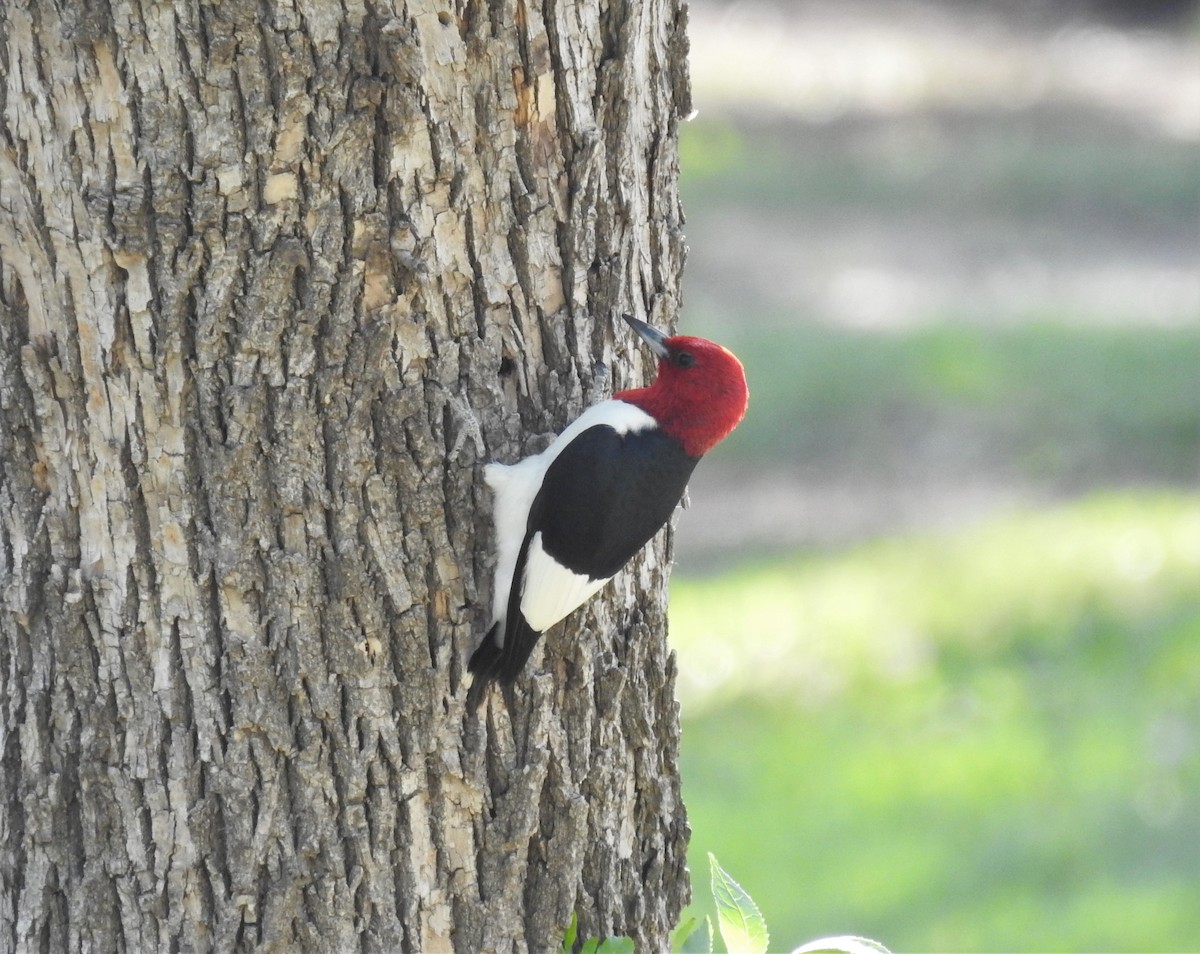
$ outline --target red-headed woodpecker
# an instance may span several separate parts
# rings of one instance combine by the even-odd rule
[[[490,463],[483,474],[493,493],[497,556],[492,626],[469,662],[476,702],[489,681],[512,682],[523,667],[541,633],[585,602],[628,562],[670,518],[700,457],[727,436],[743,418],[749,398],[742,364],[730,351],[706,339],[686,336],[668,337],[640,320],[623,316],[658,358],[658,374],[652,386],[619,392],[611,399],[591,407],[564,430],[545,451],[512,465]]]

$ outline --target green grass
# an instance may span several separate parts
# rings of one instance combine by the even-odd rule
[[[683,779],[693,829],[692,870],[702,871],[710,850],[759,903],[780,949],[818,936],[853,933],[877,938],[895,950],[1187,950],[1200,933],[1200,680],[1200,497],[1189,495],[1109,495],[1052,511],[1014,515],[959,534],[882,541],[838,553],[755,563],[720,578],[673,581],[671,637],[679,653],[684,714]]]
[[[828,552],[756,560],[722,576],[673,580],[670,630],[680,659],[684,793],[693,827],[692,865],[702,888],[709,850],[758,902],[780,951],[816,937],[851,933],[877,938],[895,951],[1193,950],[1200,930],[1200,496],[1127,491],[1003,518],[954,534],[903,536]],[[934,488],[981,480],[1057,500],[1110,487],[1194,487],[1200,464],[1200,328],[1185,296],[1154,311],[1153,261],[1172,275],[1192,251],[1200,206],[1200,150],[1065,101],[999,116],[984,109],[894,117],[857,115],[820,125],[708,114],[681,128],[682,196],[693,235],[732,243],[797,233],[796,256],[815,255],[805,285],[790,291],[783,258],[709,255],[690,282],[683,328],[722,341],[744,359],[751,390],[750,414],[720,451],[723,467],[868,487],[917,481]],[[830,326],[821,276],[875,257],[933,281],[954,275],[925,312],[866,331]],[[1002,295],[971,283],[996,262],[1026,265],[1144,275],[1146,301],[1078,294],[1069,281],[1048,281],[1046,294]]]

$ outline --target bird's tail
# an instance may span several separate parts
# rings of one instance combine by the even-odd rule
[[[497,643],[496,638],[500,624],[498,621],[491,627],[469,659],[468,670],[474,677],[469,691],[471,699],[476,705],[480,701],[487,686],[496,676],[499,671],[503,649]]]
[[[467,669],[474,677],[468,695],[469,702],[477,706],[482,700],[488,685],[494,681],[510,686],[524,666],[541,634],[530,627],[524,616],[518,611],[510,616],[503,637],[503,644],[499,642],[499,622],[493,625],[470,658]]]

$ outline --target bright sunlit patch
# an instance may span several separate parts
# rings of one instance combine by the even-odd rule
[[[856,681],[915,682],[930,672],[945,654],[964,648],[1000,651],[1022,641],[1058,642],[1078,638],[1078,620],[1096,612],[1133,618],[1193,592],[1200,567],[1200,548],[1196,545],[1200,498],[1194,495],[1127,495],[1099,497],[1061,508],[1008,516],[958,534],[919,536],[870,544],[826,557],[807,556],[741,569],[723,577],[696,582],[677,576],[672,585],[671,635],[679,655],[681,696],[690,707],[733,694],[785,695],[807,705],[819,705]]]
[[[1020,109],[1053,97],[1074,98],[1155,126],[1164,134],[1186,140],[1200,139],[1200,58],[1196,58],[1194,38],[1115,30],[1095,23],[1067,23],[1058,31],[1022,30],[986,5],[971,5],[967,16],[941,4],[779,4],[743,1],[732,4],[691,4],[691,73],[697,100],[708,105],[752,104],[755,109],[777,111],[812,120],[828,119],[854,111],[894,114],[935,107]]]

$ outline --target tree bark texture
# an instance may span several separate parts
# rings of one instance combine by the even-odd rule
[[[641,383],[649,364],[611,318],[623,309],[667,325],[675,315],[684,248],[677,192],[676,124],[689,110],[683,14],[674,0],[400,2],[344,0],[4,0],[0,15],[0,950],[548,950],[577,911],[581,936],[630,933],[644,950],[660,949],[686,897],[686,819],[678,785],[674,664],[664,641],[667,534],[585,610],[548,633],[508,706],[497,691],[479,712],[465,709],[465,659],[488,621],[491,539],[482,463],[520,458],[613,387]]]

